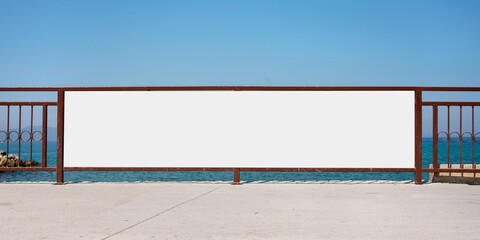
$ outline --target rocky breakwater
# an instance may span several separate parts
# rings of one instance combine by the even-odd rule
[[[38,166],[41,164],[37,162],[32,160],[25,161],[21,160],[19,156],[14,154],[8,154],[8,157],[5,151],[1,150],[0,151],[0,167],[29,167]]]

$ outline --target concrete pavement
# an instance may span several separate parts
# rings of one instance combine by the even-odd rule
[[[2,183],[0,187],[0,239],[194,239],[406,239],[480,239],[478,228],[480,221],[480,186],[453,184],[340,184],[247,184],[236,186],[223,183],[143,183],[132,184],[112,183],[70,184],[59,186],[48,184],[18,184]]]

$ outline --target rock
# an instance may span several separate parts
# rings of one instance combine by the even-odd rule
[[[17,159],[9,159],[8,162],[8,167],[17,167],[19,166],[18,161],[19,163],[18,158],[17,156]]]
[[[32,160],[28,160],[30,161],[28,161],[23,162],[22,160],[21,166],[29,167],[32,166],[38,166],[41,164]]]
[[[32,160],[24,161],[21,160],[18,155],[12,154],[8,154],[8,156],[7,157],[5,151],[1,150],[0,151],[0,157],[1,155],[0,162],[0,167],[29,167],[40,166],[40,163],[37,162]]]

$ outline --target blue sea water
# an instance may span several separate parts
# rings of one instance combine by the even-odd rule
[[[141,171],[136,172],[130,171],[111,171],[91,171],[75,172],[66,171],[65,176],[65,182],[127,182],[150,181],[170,182],[195,181],[232,181],[233,175],[232,171],[224,172],[189,172],[163,172]],[[364,173],[310,172],[241,172],[241,180],[246,182],[261,181],[328,181],[332,180],[349,181],[385,180],[390,181],[412,181],[414,178],[414,173],[372,173],[368,172]],[[56,178],[55,172],[28,172],[21,171],[17,172],[10,172],[0,173],[0,182],[54,182]],[[424,138],[422,143],[423,145],[423,167],[426,168],[432,163],[432,138]],[[47,166],[52,167],[56,167],[56,145],[54,141],[47,144]],[[462,162],[465,164],[472,163],[472,143],[462,143]],[[460,157],[460,143],[450,143],[450,163],[459,163]],[[447,163],[447,143],[439,143],[439,163]],[[32,147],[32,159],[41,163],[41,144],[35,142]],[[21,148],[21,156],[24,161],[30,159],[30,143],[22,143]],[[476,143],[475,150],[475,163],[480,163],[480,146]],[[10,153],[18,154],[18,143],[16,144],[11,144],[9,148]],[[428,173],[423,173],[423,179],[428,181]],[[5,150],[7,144],[1,143],[0,149]],[[389,156],[385,156],[385,161],[388,161]],[[85,154],[88,156],[88,149]]]

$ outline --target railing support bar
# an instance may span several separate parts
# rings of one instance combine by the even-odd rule
[[[438,169],[439,165],[438,164],[438,105],[433,105],[433,149],[433,169]],[[438,175],[438,173],[433,173],[436,175]]]
[[[415,93],[415,184],[421,184],[422,182],[422,91],[420,90],[416,90]]]
[[[47,123],[48,123],[47,119],[48,111],[48,107],[47,105],[43,105],[42,118],[42,164],[42,168],[46,168],[47,164]]]
[[[56,184],[60,184],[58,185],[64,184],[64,180],[63,157],[64,150],[63,146],[64,134],[64,91],[59,89],[58,93],[57,102],[58,102],[57,109],[57,159],[56,180]]]
[[[240,169],[238,168],[234,168],[234,182],[233,180],[232,185],[241,185],[242,183],[240,181]]]

